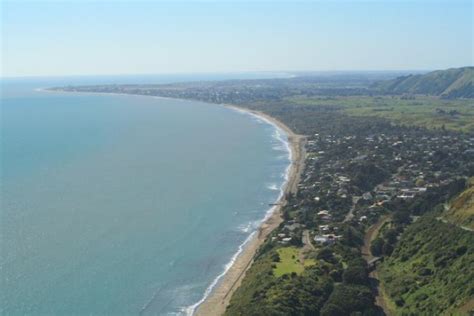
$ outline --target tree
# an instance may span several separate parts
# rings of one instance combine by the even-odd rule
[[[410,223],[410,213],[407,211],[401,210],[399,211],[394,213],[393,218],[394,222],[397,224],[402,225]]]
[[[363,238],[361,233],[356,231],[355,229],[349,226],[348,226],[343,229],[342,234],[344,243],[349,246],[358,246],[362,244],[363,242]]]
[[[384,237],[388,243],[393,245],[397,241],[397,237],[398,235],[397,231],[393,229],[390,229],[385,232]]]
[[[383,250],[382,250],[385,243],[383,239],[381,238],[377,238],[372,241],[370,249],[371,253],[375,256],[379,256],[382,255]]]
[[[353,265],[355,266],[350,266],[344,271],[343,275],[343,279],[344,283],[351,284],[355,284],[364,285],[368,284],[368,274],[366,268],[360,265]]]
[[[395,248],[391,245],[393,244],[385,243],[383,246],[382,250],[383,254],[389,256],[393,253],[394,249]]]

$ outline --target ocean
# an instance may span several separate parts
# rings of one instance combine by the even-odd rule
[[[1,110],[1,182],[0,269],[1,276],[0,315],[189,315],[219,280],[245,242],[255,231],[269,210],[268,204],[278,200],[290,161],[287,137],[280,129],[257,117],[221,106],[198,102],[138,96],[38,92],[38,88],[78,84],[166,82],[256,77],[263,76],[236,74],[227,76],[140,76],[2,79]]]

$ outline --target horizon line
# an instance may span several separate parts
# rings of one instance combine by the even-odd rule
[[[439,70],[453,69],[458,68],[473,67],[474,65],[466,65],[466,66],[442,68],[420,69],[357,69],[351,70],[347,69],[343,70],[255,70],[233,71],[220,71],[198,72],[178,72],[148,73],[127,73],[105,74],[75,74],[53,75],[36,75],[4,76],[0,74],[0,79],[17,79],[40,78],[53,78],[76,77],[93,77],[124,76],[148,76],[171,75],[209,75],[213,74],[217,75],[222,74],[253,74],[264,73],[268,74],[275,73],[285,74],[310,73],[377,73],[390,72],[394,73],[399,72],[427,72]]]

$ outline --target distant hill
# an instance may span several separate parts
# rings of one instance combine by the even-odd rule
[[[424,74],[403,76],[391,80],[379,81],[372,85],[374,89],[387,94],[419,94],[439,96],[446,98],[474,98],[474,67],[462,67],[435,71]]]
[[[464,191],[451,202],[451,206],[445,214],[444,219],[454,224],[469,228],[474,230],[474,178],[472,178],[470,187]]]

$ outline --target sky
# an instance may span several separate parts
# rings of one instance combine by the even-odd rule
[[[473,29],[474,9],[472,0],[437,0],[323,1],[172,1],[48,1],[1,0],[1,77],[128,74],[207,73],[261,71],[347,71],[370,70],[430,70],[473,65]]]

